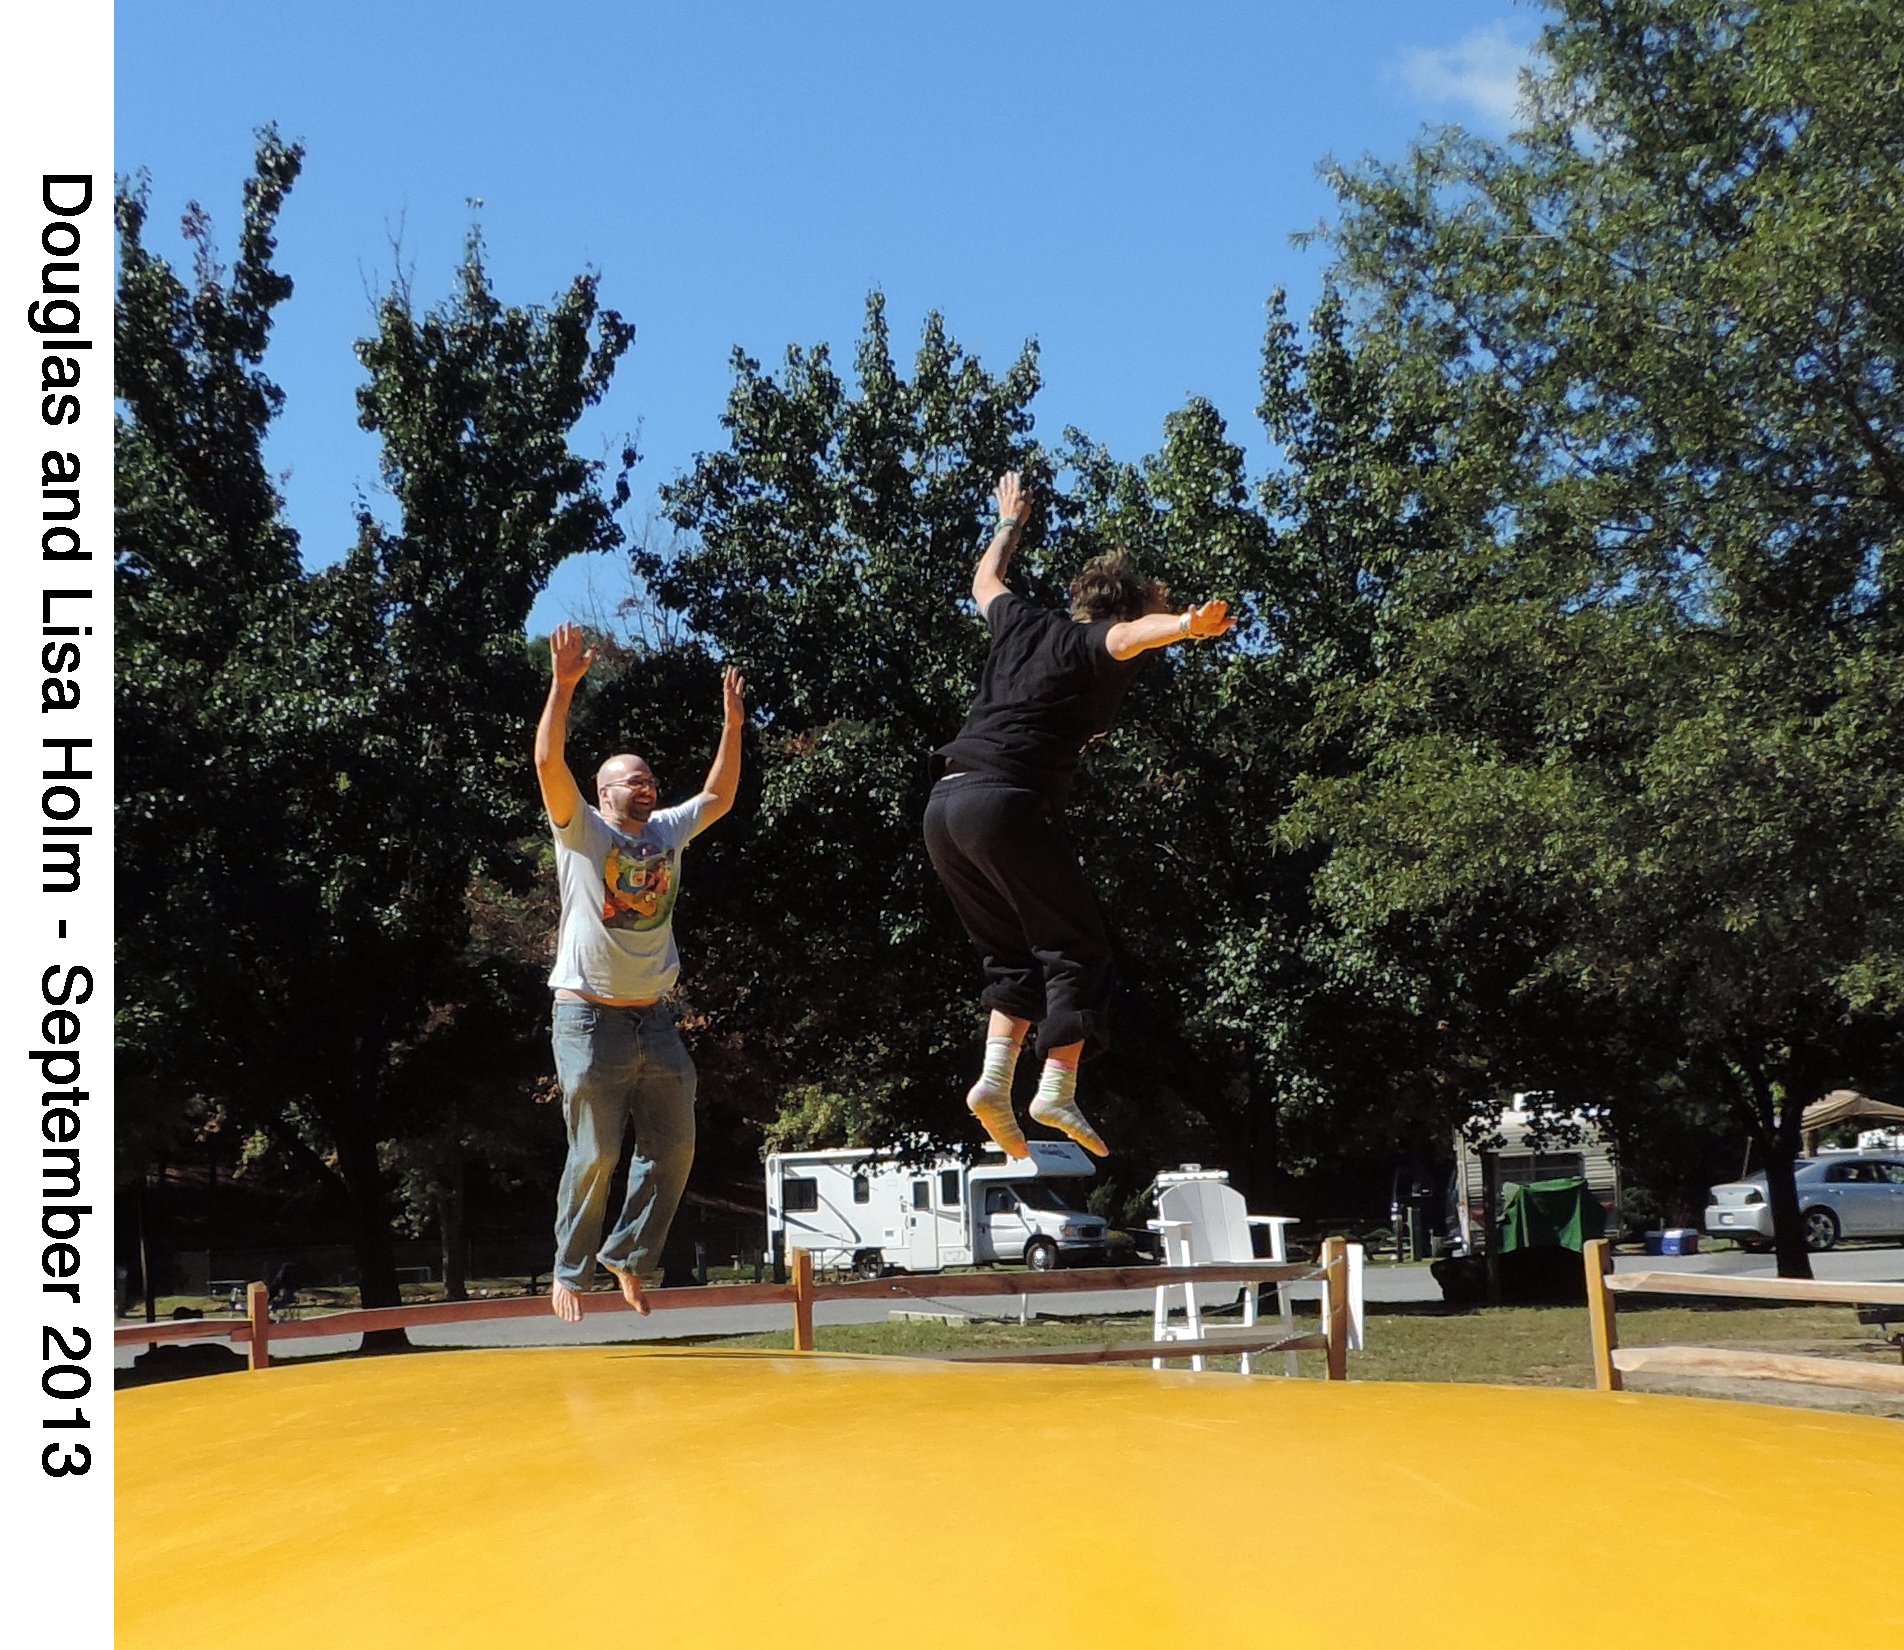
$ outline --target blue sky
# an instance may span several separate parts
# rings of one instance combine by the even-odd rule
[[[1034,410],[1047,439],[1074,423],[1129,460],[1156,447],[1164,416],[1194,394],[1212,399],[1256,461],[1265,447],[1253,414],[1265,299],[1280,284],[1301,312],[1315,296],[1324,254],[1288,242],[1331,210],[1316,169],[1323,157],[1397,156],[1423,124],[1451,120],[1498,135],[1510,120],[1514,68],[1540,17],[1512,0],[1339,0],[1334,4],[1135,4],[651,3],[335,0],[321,8],[122,0],[116,10],[115,165],[150,173],[154,244],[164,248],[187,201],[202,202],[231,246],[255,127],[270,119],[307,146],[306,168],[283,217],[279,261],[297,284],[279,319],[268,367],[288,395],[270,450],[308,560],[328,561],[350,542],[355,497],[377,500],[375,444],[354,427],[352,340],[366,330],[373,295],[403,262],[426,302],[446,293],[471,218],[480,219],[499,295],[511,302],[545,301],[586,265],[638,334],[610,395],[576,439],[592,455],[633,431],[644,455],[626,525],[638,531],[658,485],[717,445],[733,347],[774,364],[789,343],[829,342],[848,364],[869,289],[881,288],[902,359],[933,308],[961,344],[1001,370],[1028,336],[1039,339],[1045,387]],[[536,608],[533,629],[624,592],[615,568],[570,564]]]

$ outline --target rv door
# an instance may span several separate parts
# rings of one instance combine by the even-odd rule
[[[907,1268],[913,1271],[936,1271],[939,1265],[937,1219],[932,1206],[932,1185],[929,1175],[917,1174],[910,1178],[907,1188],[904,1218],[907,1234]]]
[[[998,1182],[980,1182],[973,1186],[974,1196],[983,1198],[982,1217],[989,1258],[1000,1260],[1022,1260],[1030,1230],[1017,1197],[1010,1185]]]

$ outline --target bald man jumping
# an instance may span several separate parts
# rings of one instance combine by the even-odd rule
[[[548,982],[554,991],[553,1040],[569,1152],[558,1192],[551,1308],[564,1321],[578,1323],[597,1260],[612,1273],[631,1308],[647,1313],[643,1292],[658,1285],[660,1252],[684,1190],[694,1152],[696,1070],[676,1028],[669,996],[680,970],[671,924],[685,844],[731,809],[739,783],[745,683],[731,666],[723,675],[723,734],[702,790],[679,806],[659,810],[656,777],[639,754],[610,756],[595,776],[597,804],[586,804],[564,756],[567,719],[576,687],[594,659],[579,626],[564,623],[551,635],[552,685],[536,733],[535,769],[554,835],[561,910],[557,957]],[[613,1228],[603,1237],[608,1186],[630,1126],[635,1139],[625,1198]]]

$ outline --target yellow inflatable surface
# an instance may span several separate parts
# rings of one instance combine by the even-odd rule
[[[1904,1645],[1904,1426],[1877,1419],[1686,1399],[1539,1389],[1315,1382],[1126,1369],[1005,1366],[769,1353],[592,1348],[485,1351],[297,1365],[130,1390],[117,1397],[117,1597],[120,1650],[239,1644],[250,1650],[467,1650],[916,1647],[1000,1643],[1068,1650],[1345,1646],[1653,1650],[1797,1642],[1840,1649]]]

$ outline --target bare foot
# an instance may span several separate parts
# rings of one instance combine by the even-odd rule
[[[556,1316],[566,1323],[579,1323],[583,1320],[584,1308],[580,1294],[566,1283],[557,1279],[552,1281],[550,1293],[551,1307]]]
[[[603,1261],[604,1266],[618,1282],[622,1296],[627,1305],[639,1315],[648,1316],[651,1310],[650,1303],[645,1299],[639,1277],[633,1272],[616,1267]]]

